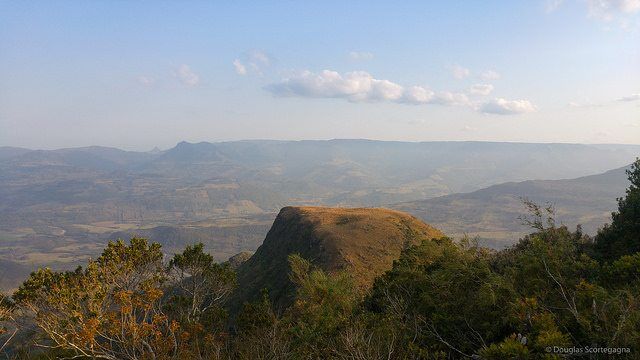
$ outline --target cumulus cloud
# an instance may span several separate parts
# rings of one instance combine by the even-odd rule
[[[528,100],[508,100],[501,98],[496,98],[492,100],[484,103],[479,106],[478,110],[483,113],[491,114],[506,115],[518,114],[534,112],[536,110],[534,105]]]
[[[619,4],[618,6],[623,12],[632,13],[639,11],[640,11],[640,0],[618,0],[617,3]]]
[[[245,66],[243,65],[239,59],[235,59],[233,62],[233,64],[235,71],[238,75],[245,75],[247,74],[247,70]]]
[[[138,76],[137,81],[140,84],[147,87],[153,86],[155,84],[155,80],[153,77],[145,76]]]
[[[640,101],[640,93],[634,93],[636,94],[631,94],[627,96],[620,97],[614,100],[612,99],[602,102],[593,102],[589,101],[581,102],[572,101],[567,104],[569,107],[576,108],[596,108],[610,106],[614,105],[618,102],[631,102]]]
[[[606,103],[584,102],[577,102],[573,101],[568,103],[568,106],[572,108],[596,108],[603,107],[607,105]]]
[[[422,86],[403,86],[388,80],[374,78],[370,73],[363,71],[348,72],[343,74],[330,70],[325,70],[318,73],[309,71],[302,71],[267,86],[263,89],[277,96],[290,97],[325,98],[332,98],[343,99],[353,102],[389,102],[418,105],[429,104],[437,104],[445,106],[463,106],[483,113],[502,114],[514,114],[535,111],[534,106],[527,100],[516,100],[510,101],[498,98],[482,104],[478,104],[470,100],[466,94],[459,92],[441,91],[437,92]],[[484,94],[489,92],[494,88],[490,85],[480,83],[476,90]]]
[[[406,88],[403,97],[403,102],[411,104],[426,104],[431,102],[434,98],[435,94],[432,90],[419,86],[413,86]]]
[[[446,105],[455,105],[470,106],[472,105],[468,98],[465,94],[461,93],[457,93],[445,91],[443,92],[436,93],[434,97],[429,103],[435,104]]]
[[[635,93],[637,94],[632,94],[628,96],[620,97],[622,98],[617,99],[618,101],[627,102],[637,101],[640,100],[640,93]]]
[[[640,11],[640,0],[587,0],[588,12],[589,16],[606,21],[612,20],[616,14],[631,14]]]
[[[363,61],[370,60],[374,58],[374,54],[370,52],[369,52],[350,51],[348,55],[349,59],[353,61]]]
[[[183,64],[178,67],[176,73],[177,77],[183,84],[192,87],[198,85],[200,80],[199,76],[194,72],[191,69],[187,64]]]
[[[456,65],[451,66],[450,69],[452,76],[457,79],[463,79],[469,76],[471,72],[470,71],[469,69],[456,64]]]
[[[387,80],[377,80],[372,78],[370,90],[367,94],[363,94],[362,100],[375,100],[373,101],[381,100],[396,100],[402,97],[404,91],[403,87],[397,84]]]
[[[556,10],[564,1],[562,0],[547,0],[545,6],[546,11],[548,12],[552,12]]]
[[[640,11],[640,0],[579,0],[587,6],[587,12],[589,17],[608,22],[617,17],[624,17],[637,12]],[[565,2],[564,0],[547,0],[546,6],[547,12],[554,12],[559,6]],[[626,26],[626,21],[621,21],[623,27]]]
[[[261,50],[253,50],[249,52],[248,56],[251,63],[264,65],[268,65],[271,63],[271,59],[266,53]]]
[[[472,86],[471,86],[468,92],[474,95],[481,95],[485,96],[490,94],[493,90],[494,89],[493,85],[489,84],[476,84]]]
[[[272,61],[270,57],[264,52],[260,50],[252,50],[244,54],[241,58],[243,59],[238,58],[233,61],[234,69],[237,74],[242,76],[246,75],[250,73],[258,75],[263,75],[263,70],[270,66]]]
[[[403,87],[390,81],[376,79],[368,73],[363,71],[348,72],[343,75],[335,71],[325,70],[319,73],[314,73],[309,71],[305,71],[285,79],[277,83],[267,86],[266,89],[276,95],[281,96],[296,96],[322,98],[344,98],[350,101],[368,101],[397,100],[403,95]]]
[[[493,70],[486,70],[488,71],[484,71],[480,76],[481,79],[487,81],[492,80],[496,80],[500,78],[501,76],[499,73]]]
[[[323,98],[342,98],[352,102],[374,102],[389,101],[399,103],[412,104],[470,105],[469,100],[465,94],[448,92],[436,92],[421,86],[404,87],[389,80],[377,79],[365,71],[356,71],[343,74],[329,70],[325,70],[319,73],[304,71],[273,84],[268,85],[265,89],[277,96]]]
[[[470,106],[471,103],[465,94],[446,91],[436,92],[433,91],[420,86],[413,86],[405,89],[401,101],[402,103],[415,104],[417,105],[422,104],[434,104],[450,106]]]

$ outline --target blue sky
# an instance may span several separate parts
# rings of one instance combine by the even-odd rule
[[[165,149],[180,141],[212,141],[261,138],[300,139],[361,138],[416,141],[441,140],[476,140],[601,143],[640,143],[640,0],[536,0],[528,1],[325,1],[321,2],[163,1],[0,1],[0,145],[46,148],[100,145],[142,150],[158,146]]]

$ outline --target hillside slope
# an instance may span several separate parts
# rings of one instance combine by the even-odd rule
[[[28,276],[33,269],[26,265],[21,264],[17,262],[5,259],[0,259],[0,290],[8,292],[17,288],[21,284],[22,280]]]
[[[593,234],[604,224],[610,222],[610,216],[617,206],[616,198],[624,195],[628,182],[624,167],[600,174],[565,180],[538,180],[504,183],[469,193],[455,194],[425,200],[394,204],[392,208],[407,212],[441,229],[451,236],[461,236],[466,233],[471,236],[479,236],[483,244],[498,248],[504,247],[513,243],[530,230],[517,217],[527,214],[520,198],[525,197],[540,204],[547,202],[554,204],[558,221],[572,228],[581,223],[586,234]]]
[[[371,285],[374,278],[391,268],[393,262],[407,246],[443,236],[440,231],[407,214],[392,210],[376,208],[359,208],[285,207],[280,211],[264,241],[252,257],[241,265],[238,270],[239,288],[232,303],[240,304],[256,298],[264,287],[268,290],[271,298],[280,309],[290,304],[293,288],[289,280],[288,255],[296,253],[309,260],[315,265],[329,272],[348,270],[353,276],[358,286],[365,288]]]
[[[302,141],[254,141],[180,143],[172,149],[158,152],[136,152],[96,146],[53,150],[36,150],[0,147],[0,244],[0,259],[15,261],[34,269],[44,266],[70,269],[98,254],[108,239],[136,234],[162,242],[169,253],[197,241],[204,242],[207,250],[220,261],[239,251],[253,251],[260,244],[279,209],[286,206],[374,207],[476,190],[508,181],[572,178],[597,173],[628,164],[640,153],[640,146],[474,142],[397,142],[357,140]],[[243,225],[256,226],[253,230]]]

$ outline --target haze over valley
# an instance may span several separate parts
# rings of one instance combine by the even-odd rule
[[[260,245],[280,208],[288,206],[391,207],[406,211],[455,236],[477,236],[482,243],[499,249],[513,243],[528,229],[518,225],[518,216],[526,212],[519,198],[527,197],[539,202],[556,202],[559,217],[572,227],[581,223],[589,234],[608,221],[609,213],[616,207],[615,198],[624,194],[627,181],[623,170],[614,170],[602,175],[588,176],[628,165],[640,151],[640,146],[474,142],[388,142],[365,140],[332,140],[328,141],[245,141],[214,143],[180,143],[167,151],[135,152],[101,147],[37,150],[0,147],[0,264],[5,272],[16,274],[2,286],[12,287],[30,271],[38,267],[70,268],[99,252],[108,240],[139,235],[161,242],[169,253],[201,241],[219,262],[241,251],[253,251]]]
[[[0,358],[15,360],[277,360],[558,359],[567,357],[640,359],[640,4],[640,0],[408,1],[112,1],[0,0]]]

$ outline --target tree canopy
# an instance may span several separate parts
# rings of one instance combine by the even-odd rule
[[[544,208],[531,203],[533,232],[505,250],[497,251],[480,247],[471,239],[434,238],[406,248],[390,270],[377,278],[368,292],[357,286],[348,270],[327,272],[298,254],[288,254],[289,279],[296,289],[295,302],[285,309],[275,307],[266,290],[256,302],[241,304],[239,313],[228,313],[228,299],[238,284],[233,270],[226,264],[216,263],[201,244],[193,244],[166,261],[160,245],[141,238],[110,242],[99,257],[72,271],[60,272],[45,268],[34,272],[11,297],[0,297],[0,350],[17,359],[249,359],[433,359],[464,358],[491,359],[553,359],[561,356],[548,349],[594,349],[601,355],[614,350],[633,358],[640,340],[640,159],[628,171],[630,186],[608,225],[593,238],[555,223],[551,207]]]

